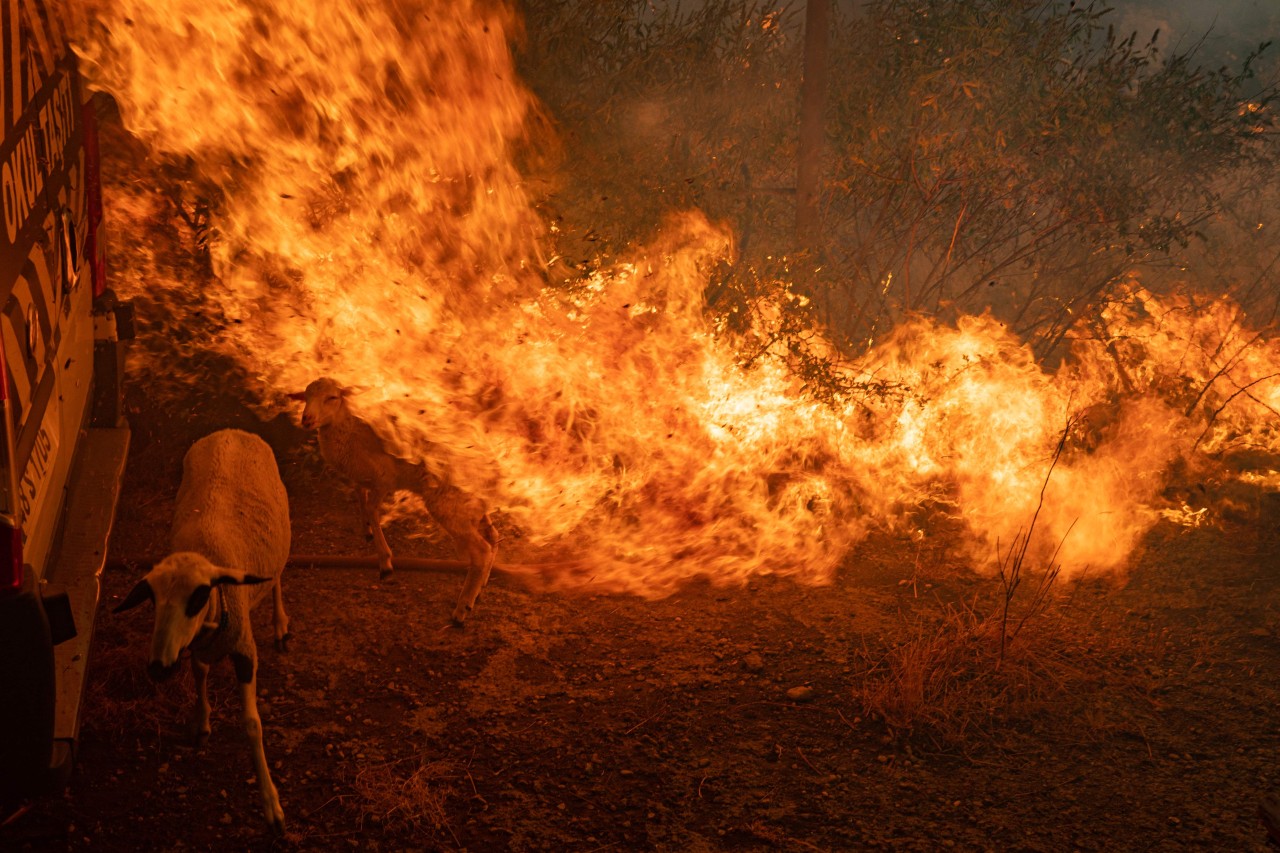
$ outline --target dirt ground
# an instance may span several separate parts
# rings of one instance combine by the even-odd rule
[[[39,803],[0,834],[0,847],[15,850],[860,850],[1264,850],[1267,842],[1255,812],[1260,795],[1280,788],[1280,635],[1280,499],[1236,490],[1223,526],[1188,529],[1162,522],[1146,539],[1127,581],[1063,584],[1049,612],[1029,619],[1016,642],[1044,665],[1031,692],[1008,692],[982,663],[963,671],[968,730],[944,735],[936,725],[893,729],[867,709],[865,686],[911,637],[946,636],[947,615],[980,609],[994,583],[957,568],[945,531],[923,542],[879,536],[855,551],[832,587],[810,588],[766,576],[741,589],[694,583],[662,601],[610,594],[538,592],[506,577],[494,579],[465,630],[446,627],[460,576],[405,571],[395,584],[379,583],[375,569],[289,569],[284,580],[293,638],[287,654],[272,649],[267,608],[258,613],[261,709],[267,753],[289,823],[286,837],[274,838],[264,824],[229,664],[212,674],[213,732],[206,746],[194,748],[181,727],[191,695],[188,674],[158,687],[144,677],[151,611],[108,612],[145,568],[134,560],[162,552],[182,453],[193,438],[228,424],[255,429],[273,444],[292,498],[295,553],[369,554],[349,496],[328,481],[309,436],[282,419],[265,426],[228,401],[192,398],[189,409],[158,410],[135,388],[129,394],[134,441],[103,597],[78,764],[66,794]],[[450,556],[409,534],[403,521],[392,529],[392,544],[401,555]],[[518,540],[508,543],[507,559],[523,558]]]

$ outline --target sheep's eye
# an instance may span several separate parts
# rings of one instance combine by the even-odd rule
[[[330,395],[326,400],[326,402],[335,402],[339,399],[339,395]]]
[[[201,585],[192,592],[188,600],[186,607],[186,615],[193,618],[201,612],[207,604],[209,600],[211,592],[211,586],[207,585]]]

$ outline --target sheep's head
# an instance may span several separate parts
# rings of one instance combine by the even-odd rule
[[[155,622],[148,673],[153,680],[160,681],[170,677],[176,669],[181,652],[193,642],[206,625],[206,614],[214,587],[226,584],[254,584],[268,582],[272,579],[247,574],[239,570],[216,566],[198,553],[180,552],[171,555],[155,565],[134,587],[113,612],[124,612],[150,599],[155,604]]]
[[[331,379],[323,377],[312,381],[303,392],[290,394],[291,399],[303,401],[305,405],[301,422],[304,429],[315,429],[332,423],[342,412],[347,390]]]

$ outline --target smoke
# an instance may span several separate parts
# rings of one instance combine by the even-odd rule
[[[1114,16],[1117,31],[1123,34],[1134,32],[1142,42],[1159,30],[1159,44],[1165,52],[1181,53],[1198,46],[1197,58],[1207,65],[1237,64],[1263,41],[1280,36],[1280,6],[1272,0],[1219,0],[1209,3],[1198,0],[1132,0],[1115,4]]]

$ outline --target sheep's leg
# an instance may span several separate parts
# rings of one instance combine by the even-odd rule
[[[197,745],[203,744],[207,739],[210,733],[210,708],[207,692],[207,677],[210,668],[208,664],[202,663],[193,658],[191,662],[196,696],[189,723],[190,734],[193,742]]]
[[[455,626],[462,626],[470,615],[482,590],[486,585],[496,560],[498,535],[487,514],[472,501],[468,500],[472,511],[458,518],[447,512],[437,519],[451,534],[459,550],[468,562],[468,569],[460,595],[452,614],[452,621]]]
[[[288,629],[289,620],[284,608],[282,590],[282,578],[277,576],[272,590],[273,598],[273,615],[272,620],[275,636],[275,646],[278,651],[283,652],[287,651],[287,642],[290,637]]]
[[[256,773],[262,797],[265,818],[277,833],[283,833],[285,826],[285,819],[276,788],[271,778],[263,746],[262,727],[256,701],[256,659],[246,655],[232,654],[232,659],[240,686],[242,709],[242,718],[249,740]]]
[[[365,488],[361,493],[364,512],[369,528],[373,534],[375,549],[378,556],[380,579],[387,580],[393,576],[392,552],[381,527],[380,516],[381,506],[385,497],[384,493],[375,493],[371,490]]]
[[[370,542],[374,539],[373,524],[369,505],[370,489],[361,488],[357,490],[357,498],[359,503],[360,519],[365,539]]]

